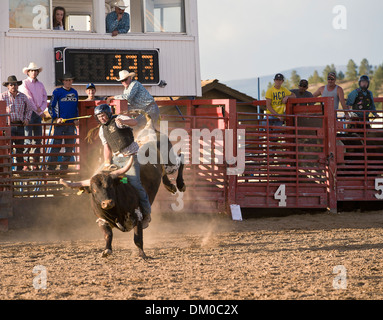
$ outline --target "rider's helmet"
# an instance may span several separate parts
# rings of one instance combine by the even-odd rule
[[[359,87],[362,81],[366,81],[368,83],[367,88],[362,88],[364,89],[368,89],[370,84],[370,80],[368,76],[366,75],[362,75],[360,78],[358,83],[359,85]]]
[[[94,115],[97,119],[97,115],[101,114],[102,113],[106,113],[110,121],[111,118],[112,120],[112,111],[111,107],[107,104],[102,104],[97,106],[96,106],[94,110]]]

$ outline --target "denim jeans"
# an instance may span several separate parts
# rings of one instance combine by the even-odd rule
[[[284,122],[278,118],[277,117],[269,116],[268,118],[269,124],[269,126],[283,126],[283,124]],[[267,124],[267,120],[263,120],[262,122],[261,120],[261,125],[266,126]],[[274,130],[276,129],[272,129],[270,130]]]
[[[142,185],[140,178],[140,165],[136,154],[133,157],[133,165],[125,174],[129,182],[138,192],[140,200],[140,204],[143,212],[143,214],[151,214],[151,206],[148,195]],[[113,157],[113,164],[114,164],[121,168],[127,164],[129,157]]]
[[[59,136],[70,135],[72,136],[76,134],[76,129],[74,125],[56,125],[54,128],[54,136]],[[74,152],[74,147],[68,147],[70,146],[66,147],[65,146],[65,151],[66,155],[63,156],[62,159],[63,162],[69,162],[71,159],[72,155],[69,154]],[[71,138],[65,139],[67,138],[61,139],[63,138],[56,139],[56,137],[53,141],[53,144],[61,144],[63,140],[65,145],[66,144],[73,144],[75,143],[75,139]],[[48,158],[48,162],[57,162],[58,160],[58,156],[54,155]],[[52,147],[50,153],[59,153],[61,148],[62,147]],[[65,165],[61,165],[61,169],[63,170],[67,169],[68,165],[64,164]],[[54,165],[49,165],[48,169],[52,169],[56,166]]]
[[[159,130],[159,128],[160,112],[157,104],[156,103],[152,103],[143,110],[141,108],[129,107],[129,110],[141,110],[148,114],[152,120],[155,129]],[[141,130],[145,127],[147,123],[147,119],[143,113],[142,113],[134,118],[138,122],[134,129],[135,132],[139,132]]]
[[[24,136],[25,136],[24,126],[20,125],[18,126],[11,126],[11,136],[15,137]],[[16,161],[19,165],[17,166],[17,170],[22,170],[23,168],[24,160],[23,156],[18,156],[17,158],[16,156]],[[24,139],[20,139],[16,140],[12,140],[12,144],[15,145],[24,145]],[[16,148],[16,154],[23,155],[24,148],[22,147],[20,148]]]
[[[40,126],[42,120],[40,116],[33,112],[29,124],[25,129],[25,132],[26,136],[30,137],[35,136],[42,136],[42,126]],[[34,148],[34,152],[32,148],[27,148],[26,147],[25,152],[26,155],[36,153],[34,154],[38,154],[42,152],[41,151],[40,148]],[[37,145],[41,145],[41,139],[26,139],[24,144],[32,144],[32,142]],[[33,157],[35,162],[39,162],[39,156],[35,156]],[[35,125],[33,124],[37,124],[36,126],[32,126],[30,125]]]

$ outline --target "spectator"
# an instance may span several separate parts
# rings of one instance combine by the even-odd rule
[[[8,77],[7,81],[3,82],[3,86],[7,87],[8,91],[1,93],[0,100],[7,102],[6,103],[6,112],[10,115],[9,119],[9,123],[7,123],[11,125],[11,136],[25,137],[24,126],[27,126],[31,118],[33,108],[32,104],[26,95],[18,91],[18,86],[22,84],[22,81],[17,80],[16,76],[13,75]],[[23,163],[24,161],[23,156],[16,156],[16,162],[18,163],[17,170],[23,170]],[[19,140],[12,140],[12,144],[17,145],[24,145],[24,138]],[[21,155],[23,154],[23,148],[16,148],[16,154]]]
[[[119,0],[114,4],[115,10],[115,11],[110,12],[106,17],[106,33],[112,33],[113,37],[118,35],[119,34],[129,33],[128,32],[130,28],[130,18],[129,14],[125,12],[126,6],[123,0]]]
[[[95,96],[96,90],[96,88],[94,84],[93,83],[89,83],[86,87],[86,90],[85,90],[88,97],[84,100],[87,101],[104,100],[104,98],[103,97]]]
[[[301,79],[298,86],[299,87],[298,89],[294,89],[290,90],[291,92],[295,94],[296,98],[312,98],[313,96],[311,92],[307,91],[308,87],[308,81],[304,79]],[[307,103],[302,103],[299,105],[308,105]],[[315,103],[310,103],[309,105],[313,105]]]
[[[321,86],[313,95],[315,97],[321,96],[324,97],[333,97],[334,99],[334,110],[338,110],[340,102],[344,111],[346,107],[343,89],[340,86],[336,85],[336,73],[334,72],[330,72],[327,79],[329,83],[325,86]]]
[[[56,125],[54,131],[54,136],[75,135],[75,125],[78,125],[78,120],[72,120],[64,121],[67,119],[78,117],[78,93],[72,86],[75,78],[69,73],[67,73],[59,80],[63,82],[63,87],[58,88],[53,91],[51,101],[48,107],[48,111],[52,118],[52,122],[55,121],[60,125]],[[75,147],[69,146],[64,148],[66,155],[62,158],[64,163],[70,161],[71,156],[67,154],[73,153]],[[72,138],[66,139],[59,138],[54,140],[52,144],[57,145],[61,144],[63,139],[65,144],[74,144],[76,140]],[[58,156],[56,155],[52,155],[47,162],[58,162]],[[59,153],[61,148],[60,146],[51,148],[51,153]],[[69,165],[64,164],[60,166],[60,170],[67,170]],[[50,164],[47,170],[56,170],[56,165]]]
[[[285,114],[287,100],[290,98],[296,98],[295,94],[290,91],[284,87],[282,85],[284,81],[284,76],[279,73],[274,76],[274,86],[267,90],[265,98],[266,98],[266,106],[267,108],[266,113],[273,116],[269,116],[269,121],[270,125],[277,126],[282,126],[284,121],[284,117],[279,116]]]
[[[373,98],[372,91],[368,90],[370,82],[370,78],[366,75],[362,75],[359,80],[359,88],[355,89],[349,95],[346,103],[347,109],[356,111],[352,113],[356,115],[352,120],[358,121],[369,121],[369,113],[362,111],[365,110],[371,110],[374,116],[377,116],[376,109]],[[364,127],[359,125],[356,127]],[[366,126],[370,127],[369,125]]]
[[[135,73],[124,70],[119,72],[119,79],[116,80],[121,82],[125,89],[122,95],[108,97],[106,101],[108,105],[112,99],[120,100],[128,100],[128,107],[129,111],[137,111],[141,113],[145,113],[150,116],[156,128],[158,129],[160,116],[160,112],[158,106],[153,98],[140,82],[133,80]],[[137,131],[142,129],[146,125],[147,121],[145,116],[142,114],[135,118],[138,122]]]
[[[58,6],[57,8],[56,6],[53,12],[53,29],[56,30],[64,30],[66,29],[65,24],[66,13],[65,8],[61,7]]]
[[[290,90],[291,92],[295,94],[296,98],[312,98],[313,96],[313,94],[311,92],[307,91],[308,87],[308,81],[304,79],[301,79],[299,83],[299,88]]]
[[[41,123],[43,118],[45,117],[44,112],[47,108],[47,93],[44,86],[37,78],[42,71],[42,67],[38,67],[34,62],[31,62],[28,67],[23,68],[23,73],[27,75],[27,79],[23,80],[23,84],[20,86],[19,91],[25,94],[28,98],[33,106],[33,110],[29,124],[26,128],[26,136],[32,137],[33,136],[42,136],[42,128]],[[41,144],[41,139],[31,140],[27,139],[27,144],[32,144],[32,140],[36,146]],[[35,162],[40,162],[40,156],[34,156],[32,160]],[[37,154],[41,153],[40,148],[35,148],[34,153]],[[30,149],[26,149],[26,154],[33,151]],[[37,169],[36,164],[32,168]]]

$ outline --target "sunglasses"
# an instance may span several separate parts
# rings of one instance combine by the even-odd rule
[[[327,80],[335,81],[335,79],[333,78],[328,78]]]

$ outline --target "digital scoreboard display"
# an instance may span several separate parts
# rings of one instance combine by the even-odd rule
[[[74,84],[86,84],[91,82],[95,84],[105,84],[118,85],[117,79],[119,79],[119,72],[126,69],[130,72],[135,72],[136,76],[134,80],[137,80],[144,85],[157,85],[160,83],[159,70],[159,50],[120,50],[98,49],[76,49],[61,47],[55,49],[55,78],[56,86],[62,85],[61,79],[64,73],[70,73],[75,77]]]

